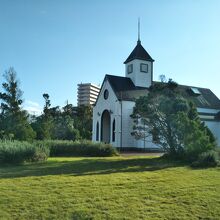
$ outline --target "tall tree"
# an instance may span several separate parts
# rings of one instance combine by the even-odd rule
[[[44,92],[43,97],[45,101],[43,112],[43,114],[35,118],[35,119],[31,124],[33,128],[36,132],[37,136],[37,139],[42,140],[47,140],[52,138],[52,129],[54,125],[53,124],[53,117],[51,116],[51,112],[50,108],[51,104],[49,94],[45,93]]]
[[[4,92],[0,93],[0,99],[2,100],[1,107],[1,112],[4,116],[5,113],[10,113],[15,114],[21,110],[20,107],[23,101],[22,100],[22,95],[23,93],[19,87],[19,82],[17,78],[16,72],[15,72],[14,68],[10,67],[9,70],[5,71],[4,75],[3,73],[3,79],[4,77],[5,81],[2,85]]]
[[[15,71],[12,67],[3,74],[5,81],[2,85],[3,91],[4,92],[0,92],[1,107],[1,111],[0,116],[1,124],[0,128],[2,133],[4,137],[12,137],[19,140],[30,140],[34,138],[35,138],[35,133],[31,127],[28,121],[28,113],[25,111],[21,109],[22,99],[22,95],[23,93],[19,87],[19,81]]]

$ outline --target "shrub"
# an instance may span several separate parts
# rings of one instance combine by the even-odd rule
[[[193,167],[216,167],[220,163],[219,159],[219,155],[217,151],[211,150],[212,151],[208,151],[203,153],[199,155],[198,159],[194,162],[192,164]]]
[[[50,156],[81,156],[100,157],[98,156],[105,157],[117,155],[118,155],[117,151],[112,146],[108,144],[98,143],[94,143],[90,141],[74,141],[76,142],[70,141],[64,141],[56,140],[54,141],[44,141],[45,144],[49,147],[50,151]]]
[[[45,145],[40,144],[36,144],[34,156],[31,159],[32,162],[46,161],[50,154],[50,152],[49,147],[48,147]]]
[[[203,153],[215,151],[213,150],[216,148],[215,144],[211,143],[210,142],[207,136],[202,136],[201,134],[201,136],[196,138],[190,143],[188,143],[185,149],[185,157],[190,161],[194,161],[198,159],[200,155],[204,154]]]
[[[0,144],[0,163],[19,163],[28,162],[45,161],[47,158],[49,154],[49,153],[48,149],[42,146],[37,146],[37,145],[26,142],[12,141],[1,141]]]

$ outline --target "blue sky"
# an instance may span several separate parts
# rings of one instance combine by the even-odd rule
[[[144,47],[155,60],[154,65],[154,80],[158,80],[159,75],[165,74],[167,78],[171,78],[181,84],[210,88],[220,99],[220,0],[214,0],[135,0],[95,0],[91,1],[87,0],[0,0],[0,82],[3,82],[2,73],[12,65],[15,69],[21,82],[21,88],[24,92],[25,105],[27,108],[38,109],[44,105],[42,94],[48,92],[53,106],[58,105],[62,106],[67,102],[77,105],[77,84],[81,82],[91,82],[97,84],[101,84],[105,74],[124,76],[124,61],[136,45],[137,37],[137,18],[141,18],[141,40]]]

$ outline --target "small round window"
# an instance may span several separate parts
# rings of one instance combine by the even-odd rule
[[[108,99],[109,93],[110,92],[106,89],[104,92],[104,99]]]

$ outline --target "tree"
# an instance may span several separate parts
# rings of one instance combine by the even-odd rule
[[[69,116],[70,115],[65,115],[62,113],[61,115],[55,118],[54,117],[54,121],[53,125],[54,125],[52,129],[52,137],[53,139],[68,140],[72,140],[74,141],[80,139],[80,135],[79,130],[74,127],[74,119]]]
[[[146,132],[152,136],[152,141],[163,148],[166,153],[174,157],[182,157],[188,155],[187,158],[195,157],[202,152],[215,147],[215,143],[209,134],[210,130],[200,121],[197,111],[193,104],[184,99],[178,89],[178,84],[169,79],[168,83],[159,83],[151,87],[149,94],[146,96],[140,97],[136,102],[132,116],[135,125],[137,125],[137,119],[141,118],[147,128]],[[137,134],[133,133],[134,137]]]
[[[83,106],[78,106],[76,109],[76,113],[74,114],[75,128],[79,130],[81,138],[90,140],[92,137],[92,108],[91,106],[87,106],[81,105]]]
[[[4,91],[6,92],[0,93],[0,99],[2,100],[1,107],[1,114],[3,115],[9,113],[15,114],[21,110],[20,107],[23,101],[22,100],[22,96],[23,92],[20,90],[19,86],[19,82],[17,79],[16,73],[14,69],[11,66],[11,68],[3,74],[3,78],[5,78],[6,83],[5,81],[2,85]]]
[[[78,120],[75,117],[75,112],[74,107],[70,104],[68,104],[62,108],[61,110],[59,106],[51,107],[50,97],[47,93],[43,94],[43,98],[45,99],[45,103],[44,107],[43,114],[36,118],[34,122],[33,121],[32,126],[37,133],[37,139],[50,139],[71,140],[77,140],[81,138],[79,130],[76,127],[77,123],[74,121]]]
[[[43,95],[44,100],[45,98],[45,103],[43,111],[44,111],[44,114],[47,118],[49,115],[49,109],[51,105],[49,97],[49,94],[45,93]]]
[[[51,103],[49,98],[49,94],[45,93],[44,92],[43,97],[45,101],[43,112],[43,114],[35,118],[31,125],[36,132],[37,136],[37,139],[42,140],[48,140],[52,138],[52,129],[54,125],[53,124],[53,119],[52,115],[54,115],[54,109],[52,110],[50,109]]]
[[[15,71],[12,67],[7,71],[5,71],[5,74],[3,74],[5,81],[2,85],[4,92],[0,92],[1,108],[0,117],[1,123],[0,128],[2,135],[3,138],[10,138],[8,139],[14,138],[20,140],[30,140],[34,139],[36,134],[35,133],[31,127],[28,121],[28,113],[25,111],[21,109],[22,100],[22,96],[23,92],[21,91],[19,87],[19,82]]]
[[[133,127],[133,131],[131,133],[135,138],[135,139],[139,140],[143,140],[144,144],[144,150],[146,147],[146,142],[149,137],[151,137],[150,130],[145,121],[147,120],[146,118],[142,117],[138,114],[136,114],[133,118],[134,125]]]

